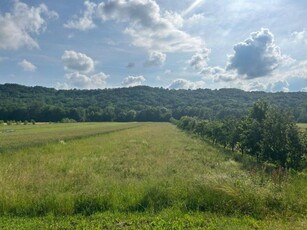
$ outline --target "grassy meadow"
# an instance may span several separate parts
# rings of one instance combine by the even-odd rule
[[[257,166],[252,158],[235,154],[194,137],[179,130],[169,123],[76,123],[74,124],[54,124],[1,126],[0,131],[0,222],[0,229],[118,229],[122,228],[135,229],[246,229],[307,229],[307,173],[284,172],[269,166]]]

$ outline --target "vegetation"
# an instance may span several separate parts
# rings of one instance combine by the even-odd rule
[[[57,122],[63,120],[70,121],[100,121],[168,121],[172,117],[179,120],[182,116],[195,116],[204,119],[214,120],[229,117],[241,118],[246,115],[246,111],[252,108],[254,102],[260,99],[263,99],[279,107],[290,110],[294,116],[297,122],[307,122],[307,93],[302,92],[286,93],[245,92],[237,89],[228,89],[212,90],[208,89],[188,90],[172,90],[160,88],[153,88],[145,86],[141,86],[130,88],[107,89],[101,90],[58,90],[41,87],[29,87],[13,84],[0,85],[0,120],[8,121],[10,120],[21,121],[34,119],[37,122]]]
[[[176,123],[180,128],[194,132],[203,138],[207,138],[211,140],[215,143],[221,144],[224,148],[229,147],[233,152],[235,148],[240,150],[242,154],[246,153],[257,158],[257,162],[269,162],[284,168],[301,169],[307,168],[307,132],[301,131],[296,125],[292,117],[287,111],[269,106],[266,102],[258,101],[249,112],[249,115],[240,120],[232,119],[225,119],[221,121],[205,121],[189,117],[183,117]]]
[[[68,140],[100,134],[113,132],[125,129],[133,128],[139,126],[139,124],[135,123],[79,123],[78,125],[69,123],[65,124],[49,124],[47,123],[35,125],[16,125],[19,123],[11,123],[11,126],[0,126],[0,135],[1,139],[0,144],[0,153],[6,152],[10,152],[17,149],[21,149],[25,147],[34,146],[55,142],[64,142]]]
[[[188,213],[184,213],[172,210],[166,210],[155,215],[148,213],[117,213],[111,212],[97,213],[90,216],[75,215],[73,216],[55,216],[51,215],[43,217],[0,217],[0,229],[37,229],[41,230],[50,229],[63,229],[67,230],[82,229],[143,229],[147,230],[152,229],[164,229],[168,230],[181,229],[225,229],[230,230],[247,229],[245,230],[256,229],[268,230],[275,229],[283,230],[294,229],[300,229],[304,230],[306,226],[306,222],[299,222],[299,220],[290,220],[277,219],[257,220],[247,216],[241,217],[231,216],[226,216],[213,213],[204,213],[198,212]]]
[[[176,127],[168,123],[155,123],[53,124],[40,124],[34,125],[13,125],[15,132],[1,133],[2,137],[11,136],[6,141],[6,152],[0,155],[0,228],[42,228],[60,229],[93,228],[177,228],[212,228],[247,229],[254,228],[273,229],[306,228],[307,192],[306,173],[285,173],[276,169],[263,168],[258,171],[253,157],[240,155],[179,131]],[[13,148],[8,147],[25,138],[30,142],[41,136],[47,135],[47,128],[51,133],[49,137],[41,139],[32,146],[25,141]],[[80,135],[71,136],[72,133],[88,133]]]

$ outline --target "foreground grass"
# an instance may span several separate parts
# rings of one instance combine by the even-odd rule
[[[101,135],[61,142],[56,142],[34,147],[25,147],[0,156],[0,216],[0,228],[15,227],[29,229],[33,226],[37,228],[63,228],[74,229],[75,225],[81,228],[101,228],[116,227],[141,228],[152,225],[157,228],[200,228],[205,227],[213,229],[243,229],[257,228],[266,229],[304,229],[307,225],[307,178],[305,174],[291,174],[285,175],[275,171],[270,175],[263,171],[247,169],[245,165],[234,160],[230,153],[224,152],[207,143],[189,136],[170,124],[154,123],[140,123],[137,128],[105,133]]]
[[[261,230],[272,229],[286,230],[291,229],[306,229],[306,222],[299,220],[272,219],[258,220],[247,216],[239,217],[232,217],[211,213],[202,213],[198,212],[188,213],[184,213],[173,210],[166,210],[156,215],[145,213],[115,213],[107,212],[94,214],[90,216],[77,215],[71,216],[56,216],[50,215],[43,217],[4,217],[0,218],[0,229],[35,229],[39,230],[52,229],[127,229],[197,229],[234,229],[232,230],[244,229],[248,230],[253,229],[263,229]]]

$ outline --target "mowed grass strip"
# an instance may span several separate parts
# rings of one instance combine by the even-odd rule
[[[9,152],[18,148],[35,145],[42,144],[49,142],[70,140],[71,139],[83,137],[116,131],[129,128],[137,127],[140,124],[134,123],[121,123],[109,122],[107,123],[59,123],[57,124],[41,123],[34,125],[21,125],[23,124],[6,126],[5,124],[0,126],[0,152]]]
[[[102,212],[139,213],[158,213],[168,210],[178,210],[182,213],[205,212],[214,213],[225,216],[247,216],[258,219],[263,219],[272,217],[292,221],[298,221],[302,226],[306,226],[307,182],[305,174],[288,176],[286,180],[277,180],[262,173],[245,171],[242,164],[234,161],[228,152],[224,153],[213,146],[178,130],[175,126],[165,123],[142,123],[139,127],[106,134],[68,141],[64,143],[52,143],[41,146],[23,148],[11,154],[0,154],[0,216],[12,216],[77,215],[91,215]]]

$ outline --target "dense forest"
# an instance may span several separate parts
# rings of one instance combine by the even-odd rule
[[[77,121],[168,121],[172,117],[179,120],[182,116],[195,116],[199,118],[208,120],[223,119],[228,117],[241,118],[247,115],[247,111],[253,107],[253,103],[261,99],[275,106],[289,110],[293,115],[296,122],[307,122],[307,93],[301,92],[294,92],[288,93],[280,92],[276,93],[256,92],[247,92],[237,89],[226,89],[212,90],[208,89],[186,90],[173,90],[161,88],[154,88],[146,86],[140,86],[128,88],[101,89],[93,90],[59,90],[37,86],[33,87],[29,87],[15,84],[5,84],[0,86],[0,120],[9,121],[9,120],[22,121],[28,120],[57,122],[66,119],[71,119]]]

